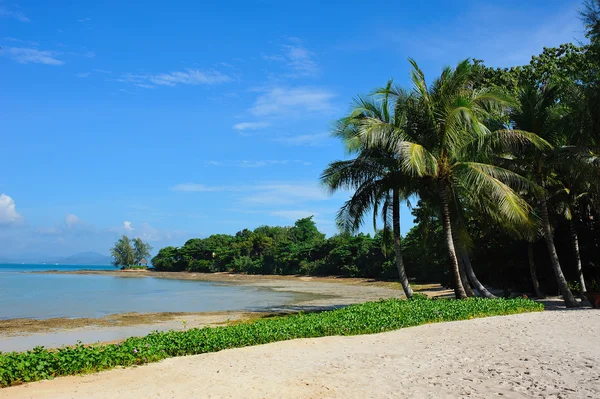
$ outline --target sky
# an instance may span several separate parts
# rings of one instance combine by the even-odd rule
[[[484,60],[488,65],[501,67],[524,64],[547,47],[584,38],[577,11],[582,6],[579,0],[429,1],[413,2],[379,0],[374,6],[354,0],[306,1],[132,1],[0,0],[0,256],[17,257],[37,253],[61,256],[91,250],[105,254],[121,234],[143,238],[156,248],[183,244],[187,239],[266,225],[292,225],[296,219],[313,215],[319,229],[329,235],[336,234],[335,215],[350,193],[330,194],[319,185],[319,175],[329,162],[346,158],[342,144],[329,136],[336,120],[348,112],[353,97],[367,94],[392,78],[400,85],[409,87],[408,57],[415,58],[431,82],[443,67],[470,57]],[[409,208],[402,207],[402,230],[406,233],[413,223]],[[373,232],[372,224],[367,222],[362,231]]]

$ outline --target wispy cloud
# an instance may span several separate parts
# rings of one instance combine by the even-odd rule
[[[292,183],[265,183],[250,185],[233,185],[213,186],[196,183],[187,183],[181,184],[171,187],[171,191],[204,193],[213,192],[228,192],[237,193],[239,201],[246,205],[285,205],[302,203],[306,202],[327,200],[329,196],[322,187],[315,183],[311,183],[294,182]]]
[[[291,220],[296,220],[312,216],[318,216],[319,214],[318,212],[307,210],[280,210],[276,211],[272,211],[268,213],[272,216],[275,216]]]
[[[315,76],[319,74],[319,68],[314,59],[314,54],[305,47],[300,39],[296,38],[289,38],[289,44],[281,45],[282,51],[280,54],[270,55],[263,55],[263,59],[272,61],[285,63],[291,72],[286,74],[287,77],[292,77]]]
[[[284,205],[300,203],[308,201],[319,201],[328,199],[329,197],[323,189],[318,184],[312,183],[284,183],[282,184],[267,184],[255,186],[255,192],[248,194],[241,198],[243,203],[255,205]]]
[[[73,214],[67,214],[65,218],[65,223],[68,228],[72,228],[77,226],[83,223],[81,219],[77,216]]]
[[[332,112],[334,108],[332,101],[335,96],[333,92],[325,89],[312,87],[297,87],[293,88],[279,87],[274,87],[262,91],[251,108],[249,112],[258,117],[304,116],[308,113],[314,114],[317,113],[323,114]]]
[[[203,71],[198,69],[186,69],[183,71],[177,71],[168,73],[154,74],[132,74],[130,73],[124,74],[117,80],[122,82],[129,83],[142,88],[152,88],[156,86],[175,86],[179,84],[188,85],[211,85],[229,82],[233,80],[230,76],[214,70]]]
[[[79,73],[75,74],[76,77],[81,78],[86,78],[90,76],[92,74],[89,72],[82,72],[84,73]]]
[[[292,136],[287,136],[274,138],[273,141],[279,142],[291,146],[319,146],[324,145],[330,136],[328,133],[322,133],[318,134],[312,134]]]
[[[2,39],[5,41],[11,42],[24,44],[28,46],[35,47],[36,47],[40,44],[37,42],[28,40],[24,40],[12,37],[6,37]]]
[[[302,165],[307,166],[312,164],[306,161],[298,160],[235,160],[233,161],[208,161],[207,164],[215,166],[237,167],[246,168],[254,168],[270,166],[277,165]]]
[[[402,53],[409,54],[418,60],[431,60],[446,63],[469,57],[482,59],[490,66],[505,67],[528,63],[533,55],[539,54],[545,48],[583,38],[582,26],[578,16],[577,5],[573,2],[565,2],[565,7],[555,15],[536,14],[536,19],[531,20],[532,10],[525,7],[521,10],[504,8],[492,3],[476,4],[475,8],[466,11],[452,22],[441,27],[436,25],[434,30],[429,24],[421,25],[418,31],[390,30],[380,32],[380,38],[370,42],[401,49]],[[493,25],[502,20],[502,34],[488,27]],[[471,27],[467,30],[460,28],[468,24]],[[478,21],[474,26],[471,21]]]
[[[233,124],[233,129],[240,131],[255,130],[266,128],[271,126],[271,122],[241,122],[243,123],[238,123],[234,125]]]
[[[208,186],[203,184],[193,183],[185,183],[179,184],[169,188],[173,191],[184,192],[213,192],[228,191],[232,191],[232,186]]]
[[[21,22],[30,22],[30,19],[23,13],[19,11],[15,11],[9,10],[0,6],[0,17],[2,17],[11,18]]]
[[[41,50],[33,48],[13,47],[8,47],[0,51],[0,55],[4,55],[12,59],[17,62],[24,64],[32,63],[36,63],[48,65],[63,65],[65,62],[57,58],[62,53],[46,50]]]
[[[12,224],[18,222],[22,220],[22,216],[17,212],[16,208],[16,204],[12,197],[11,197],[3,193],[0,196],[0,225],[5,225]]]

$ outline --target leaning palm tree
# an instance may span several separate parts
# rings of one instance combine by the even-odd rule
[[[458,259],[453,240],[450,203],[454,192],[471,203],[481,202],[483,198],[494,203],[498,212],[509,223],[516,223],[527,218],[531,208],[518,194],[518,190],[530,186],[530,182],[516,173],[485,161],[487,155],[491,155],[501,143],[505,147],[525,142],[532,142],[542,145],[535,135],[508,129],[493,133],[484,123],[492,114],[504,110],[510,102],[501,95],[490,90],[474,90],[471,83],[472,74],[471,65],[467,59],[459,64],[455,69],[445,68],[440,77],[429,87],[423,73],[414,60],[410,60],[413,68],[411,76],[414,87],[412,94],[404,101],[396,103],[406,109],[406,124],[392,128],[373,118],[367,118],[358,126],[360,141],[368,148],[378,148],[394,153],[400,161],[402,172],[417,182],[435,186],[447,248],[451,263],[456,298],[467,298],[460,276]],[[402,98],[404,94],[393,92],[389,94]]]
[[[372,211],[375,230],[377,217],[381,214],[384,224],[384,235],[389,231],[389,220],[391,215],[396,264],[401,284],[407,299],[413,295],[404,266],[401,243],[400,220],[400,202],[408,196],[407,186],[405,177],[400,171],[399,164],[393,153],[377,148],[367,149],[356,140],[358,128],[365,119],[376,120],[382,125],[387,125],[389,129],[404,123],[402,114],[390,112],[392,108],[387,94],[380,99],[357,99],[350,115],[339,122],[335,134],[343,140],[349,153],[358,155],[352,160],[333,162],[322,172],[321,182],[333,192],[342,189],[354,190],[352,197],[342,206],[337,217],[338,227],[344,231],[354,232],[360,228],[366,215]],[[389,92],[392,83],[390,80],[387,87]]]
[[[557,162],[558,149],[564,142],[564,133],[556,129],[562,106],[557,102],[558,88],[552,85],[545,85],[541,87],[532,84],[523,88],[519,95],[519,106],[514,108],[511,113],[511,118],[514,122],[516,128],[533,133],[551,143],[554,147],[532,149],[523,159],[522,167],[528,166],[529,174],[538,185],[548,188],[555,180],[555,166]],[[546,243],[550,257],[552,266],[558,286],[567,307],[575,307],[579,306],[568,286],[567,281],[563,273],[554,243],[552,227],[550,220],[548,201],[548,192],[544,191],[537,198],[544,239]]]

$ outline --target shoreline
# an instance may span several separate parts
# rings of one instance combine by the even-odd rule
[[[155,330],[161,331],[224,325],[267,316],[326,310],[351,304],[403,296],[400,284],[395,282],[376,281],[372,279],[328,277],[261,275],[250,275],[222,273],[157,272],[151,271],[110,271],[82,270],[80,271],[56,271],[28,272],[38,274],[100,275],[126,278],[141,278],[148,277],[200,281],[220,284],[249,286],[268,290],[295,293],[294,299],[287,304],[256,309],[242,309],[212,312],[197,312],[119,313],[96,318],[11,319],[0,321],[0,351],[6,352],[27,350],[39,345],[50,347],[57,347],[75,344],[79,340],[86,344],[120,341],[131,336],[143,336]],[[414,287],[416,292],[420,291],[432,296],[452,294],[450,290],[431,284]]]

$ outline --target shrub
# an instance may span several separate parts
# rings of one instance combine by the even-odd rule
[[[182,331],[154,332],[144,337],[134,337],[117,344],[99,345],[78,345],[55,350],[38,347],[26,352],[0,353],[0,386],[7,386],[59,376],[91,372],[122,366],[138,365],[176,356],[192,355],[297,338],[307,338],[337,335],[349,335],[377,333],[421,324],[543,310],[543,305],[524,298],[503,299],[431,300],[421,296],[416,296],[411,300],[390,299],[354,305],[331,311],[307,314],[303,313],[287,316],[262,319],[256,321],[223,327],[192,329]]]

